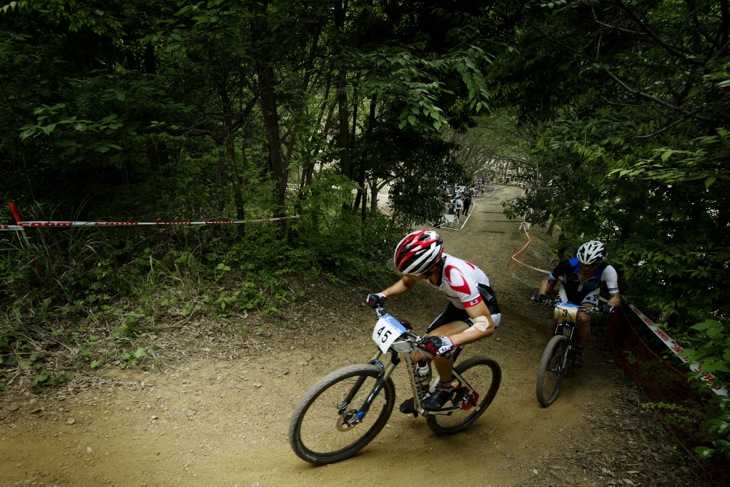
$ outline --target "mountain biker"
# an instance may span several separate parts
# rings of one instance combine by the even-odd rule
[[[558,291],[559,301],[572,303],[585,307],[598,307],[600,311],[610,314],[621,302],[618,284],[618,277],[615,268],[604,261],[607,254],[604,244],[599,241],[594,240],[585,243],[579,247],[576,257],[560,262],[540,283],[538,294],[533,297],[534,301],[541,302],[545,299],[546,294],[554,291],[556,285],[560,284]],[[582,352],[587,344],[590,334],[590,323],[591,315],[579,310],[577,315],[576,344],[573,366],[580,369],[583,365]],[[601,282],[605,282],[610,297],[606,303],[598,304]]]
[[[420,345],[431,355],[440,379],[434,392],[424,399],[421,406],[426,410],[437,410],[442,408],[452,395],[454,389],[452,373],[453,361],[451,354],[452,348],[476,341],[493,334],[502,319],[499,307],[487,275],[475,265],[443,252],[443,240],[433,230],[421,230],[410,233],[399,242],[394,253],[395,266],[403,275],[401,279],[381,292],[367,295],[367,303],[372,307],[382,306],[387,298],[398,296],[410,290],[418,281],[426,281],[440,290],[449,300],[447,307],[427,328],[428,338]]]

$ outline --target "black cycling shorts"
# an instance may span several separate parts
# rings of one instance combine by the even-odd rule
[[[446,324],[461,320],[471,326],[472,324],[470,317],[465,309],[458,308],[450,301],[446,309],[428,326],[427,333],[430,333],[434,330]],[[494,291],[491,287],[480,283],[478,287],[481,296],[488,308],[491,315],[497,315],[501,313]]]

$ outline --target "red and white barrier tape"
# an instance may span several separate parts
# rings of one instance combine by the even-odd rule
[[[531,269],[549,275],[550,271],[545,270],[530,266],[517,259],[517,256],[521,254],[530,244],[532,239],[529,234],[529,224],[524,224],[527,222],[523,221],[520,225],[520,230],[524,231],[527,239],[527,243],[519,250],[514,249],[514,253],[511,257],[507,267],[509,269],[512,261],[516,262],[526,267]]]
[[[15,225],[0,225],[0,230],[4,230],[23,231],[27,228],[37,228],[82,227],[130,226],[161,226],[184,225],[188,226],[203,225],[226,225],[269,222],[301,218],[300,215],[252,220],[226,220],[192,221],[152,222],[144,222],[132,221],[128,222],[122,221],[97,222],[89,221],[20,221]]]
[[[631,304],[627,305],[650,329],[677,357],[685,363],[689,360],[683,355],[684,349],[672,339],[669,335],[656,325],[645,315],[637,308]],[[702,372],[700,364],[696,363],[689,364],[691,370],[698,373],[703,381],[707,383],[716,394],[727,396],[729,391],[722,385],[717,383],[717,378],[710,373]]]

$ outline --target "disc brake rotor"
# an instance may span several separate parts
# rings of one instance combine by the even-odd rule
[[[348,431],[354,428],[356,424],[351,422],[357,412],[356,410],[351,410],[342,414],[338,417],[336,425],[336,429],[341,432]]]

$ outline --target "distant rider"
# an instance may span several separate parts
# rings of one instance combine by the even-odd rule
[[[450,301],[446,308],[427,328],[428,339],[421,346],[434,357],[434,364],[440,379],[435,391],[424,399],[421,406],[426,410],[439,410],[451,397],[454,389],[452,373],[453,361],[450,355],[453,348],[476,341],[494,333],[501,320],[501,313],[487,275],[475,265],[443,252],[444,243],[435,231],[421,230],[409,234],[397,245],[394,254],[395,267],[403,274],[402,278],[382,292],[368,295],[367,302],[371,307],[382,306],[387,298],[400,295],[410,290],[419,281],[425,280],[446,295]]]
[[[611,313],[621,302],[616,269],[604,261],[607,254],[604,244],[594,240],[585,243],[579,247],[576,257],[561,262],[541,282],[538,293],[533,299],[537,302],[543,302],[546,294],[553,291],[559,283],[558,293],[560,301],[572,303],[585,307],[598,307],[603,313]],[[580,369],[583,365],[583,358],[582,354],[590,335],[590,325],[591,315],[579,310],[577,315],[576,344],[573,366]],[[601,282],[606,283],[610,298],[605,304],[598,305]]]
[[[453,202],[454,204],[455,218],[455,222],[458,223],[460,222],[460,217],[464,206],[463,199],[462,195],[458,195]]]

